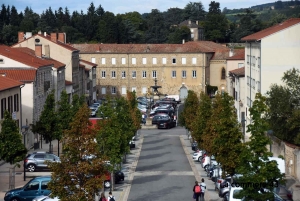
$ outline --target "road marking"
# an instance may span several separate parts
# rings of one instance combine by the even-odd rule
[[[192,176],[195,174],[191,171],[139,171],[134,173],[134,176],[150,176],[163,175],[167,175],[184,176]]]

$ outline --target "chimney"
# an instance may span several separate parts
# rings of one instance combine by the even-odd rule
[[[191,20],[188,20],[188,24],[191,24]]]
[[[65,40],[65,33],[58,33],[58,41],[62,42],[63,43],[67,42]]]
[[[44,36],[46,37],[47,36],[47,32],[44,32]]]
[[[18,32],[18,42],[20,42],[24,41],[24,32]]]
[[[35,44],[35,55],[38,57],[42,58],[42,45],[40,44]]]
[[[57,34],[55,33],[51,33],[51,41],[56,42],[57,42]]]
[[[41,30],[37,32],[39,33],[37,34],[41,35],[42,34]]]
[[[182,44],[185,44],[185,39],[183,39],[182,42]]]
[[[198,20],[196,20],[196,24],[199,25],[198,22]]]
[[[229,53],[229,57],[235,56],[234,55],[234,49],[232,48],[231,47]]]

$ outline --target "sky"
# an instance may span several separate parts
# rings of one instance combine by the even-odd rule
[[[8,5],[15,6],[18,12],[24,11],[27,6],[31,8],[34,12],[40,14],[51,6],[52,11],[56,10],[60,7],[64,8],[67,7],[72,15],[72,11],[76,11],[81,12],[81,10],[86,13],[92,1],[97,9],[100,4],[104,10],[111,12],[115,14],[122,14],[135,11],[139,12],[141,14],[146,13],[150,13],[152,9],[157,9],[162,12],[166,11],[170,8],[178,8],[182,9],[190,2],[201,2],[198,0],[134,0],[1,0],[1,5],[3,4],[7,7]],[[272,3],[276,1],[274,0],[214,0],[220,3],[221,11],[225,6],[227,9],[244,8],[249,8],[249,7],[266,3]],[[202,3],[206,11],[208,10],[211,0],[201,0]]]

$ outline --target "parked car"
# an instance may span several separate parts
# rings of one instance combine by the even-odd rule
[[[51,176],[44,176],[40,177],[36,177],[32,179],[26,184],[23,187],[10,190],[7,192],[6,193],[4,197],[4,201],[25,201],[32,200],[36,197],[38,196],[45,195],[45,196],[49,195],[51,191],[48,188],[48,184],[51,179]]]
[[[224,198],[224,196],[226,200],[226,197],[230,190],[231,184],[231,176],[227,176],[222,182],[220,185],[219,192],[219,196],[220,198]],[[233,175],[233,182],[237,182],[238,178],[242,177],[242,175],[240,174],[235,174],[237,175]]]
[[[194,152],[193,155],[193,157],[192,157],[194,161],[198,161],[201,162],[204,151],[202,150],[197,151],[199,152]]]
[[[33,152],[32,154],[28,154],[24,162],[25,166],[25,167],[29,172],[33,172],[37,170],[38,169],[47,169],[48,167],[46,163],[44,162],[48,161],[55,162],[60,162],[60,158],[54,154],[47,152]]]
[[[243,189],[240,187],[231,187],[229,192],[230,193],[226,194],[226,196],[225,200],[230,201],[241,201],[243,200],[239,198],[238,199],[236,195]]]
[[[213,155],[211,156],[207,156],[203,157],[202,162],[201,164],[204,169],[206,170],[206,168],[207,168],[211,165],[216,165],[218,164],[214,156]]]
[[[96,112],[98,111],[94,108],[90,108],[90,116],[92,117],[96,117]]]
[[[119,170],[115,170],[114,173],[114,179],[115,183],[119,183],[120,181],[124,181],[124,177],[125,177],[123,172]],[[106,188],[110,188],[111,186],[111,174],[108,172],[105,176],[104,187]]]
[[[286,186],[280,185],[278,187],[274,187],[273,190],[274,194],[275,193],[283,199],[287,201],[293,201],[293,196],[292,192],[285,187]]]
[[[169,129],[176,126],[176,121],[168,115],[157,115],[157,128],[165,128]]]
[[[192,150],[195,151],[196,151],[197,147],[198,149],[198,144],[195,140],[191,145]]]

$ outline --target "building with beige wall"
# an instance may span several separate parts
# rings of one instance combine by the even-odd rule
[[[21,112],[22,111],[21,104],[21,88],[24,84],[21,82],[8,78],[4,75],[2,75],[4,74],[0,75],[0,98],[1,102],[0,113],[0,133],[1,131],[1,125],[4,118],[4,114],[6,110],[11,114],[12,114],[12,117],[15,121],[20,131],[21,129],[21,117],[22,119]]]
[[[241,39],[246,42],[245,51],[245,76],[246,80],[245,87],[245,94],[247,119],[247,123],[250,123],[249,109],[255,99],[255,95],[258,91],[264,96],[269,89],[271,85],[275,83],[281,85],[284,72],[293,68],[300,69],[300,59],[299,55],[300,49],[300,39],[299,35],[300,31],[300,18],[293,18],[273,26],[261,31],[245,37]]]
[[[148,89],[155,84],[153,79],[157,79],[157,85],[163,87],[158,91],[162,94],[179,94],[182,87],[184,87],[188,90],[193,90],[200,93],[201,90],[205,90],[205,72],[210,63],[210,59],[216,52],[228,50],[227,48],[215,43],[207,41],[199,41],[195,42],[189,42],[182,44],[73,44],[72,46],[80,51],[80,58],[97,64],[97,81],[98,99],[105,97],[107,94],[112,95],[126,95],[126,91],[136,91],[137,96],[144,96]]]
[[[71,93],[75,93],[79,95],[82,95],[83,86],[80,86],[79,70],[79,50],[76,49],[67,44],[66,43],[66,37],[65,33],[52,33],[49,35],[40,33],[32,36],[32,33],[28,33],[18,32],[18,43],[13,45],[12,47],[27,47],[33,50],[35,50],[37,44],[41,45],[42,57],[46,58],[51,58],[65,65],[65,80],[66,80],[72,83],[72,87]]]

